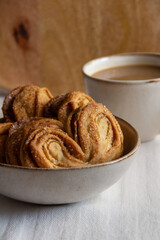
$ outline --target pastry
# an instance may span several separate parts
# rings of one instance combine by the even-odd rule
[[[5,147],[8,134],[8,132],[12,124],[13,123],[0,123],[0,163],[6,163],[5,154]]]
[[[27,119],[15,122],[16,123],[13,123],[9,130],[8,137],[6,145],[6,161],[8,164],[15,165],[19,165],[19,166],[23,165],[20,160],[19,154],[20,150],[21,143],[23,139],[24,134],[26,134],[30,131],[31,131],[33,127],[33,122],[34,124],[34,128],[38,128],[39,126],[46,127],[44,126],[54,124],[56,127],[55,123],[56,120],[52,119],[45,119],[45,123],[43,118],[30,118],[32,119]],[[62,128],[63,128],[63,125],[59,122],[57,125],[57,127]],[[58,125],[59,123],[59,127]]]
[[[110,111],[106,107],[101,104],[95,103],[90,103],[85,106],[81,107],[70,113],[69,118],[68,116],[66,127],[66,131],[69,135],[71,137],[78,143],[84,153],[84,161],[93,164],[111,161],[111,160],[116,159],[122,155],[123,149],[123,134],[117,121]]]
[[[4,117],[4,119],[8,122],[12,122],[16,121],[15,117],[14,116],[13,110],[12,108],[14,100],[16,96],[20,92],[21,88],[22,87],[18,87],[14,89],[5,97],[3,104],[2,109]]]
[[[90,102],[94,102],[94,100],[90,97],[84,93],[82,92],[77,91],[73,91],[73,92],[68,93],[65,95],[58,96],[49,101],[45,108],[45,117],[51,117],[59,119],[63,124],[65,124],[68,116],[71,112],[80,107],[83,106],[87,105]]]
[[[97,103],[90,97],[84,93],[76,91],[61,95],[54,98],[46,88],[40,88],[36,86],[28,85],[30,86],[19,87],[11,91],[5,99],[3,106],[4,119],[7,123],[0,123],[0,162],[7,163],[13,165],[35,168],[63,168],[78,167],[107,162],[119,158],[123,152],[123,134],[117,121],[110,111],[104,105]]]
[[[81,149],[78,144],[63,131],[63,124],[57,120],[51,119],[39,118],[41,119],[32,119],[29,121],[17,124],[16,122],[10,130],[8,139],[7,143],[6,154],[7,162],[10,164],[23,166],[28,167],[52,168],[67,167],[72,167],[83,166],[87,164],[80,160],[83,156],[83,153]]]
[[[26,118],[35,117],[39,117],[43,116],[43,113],[44,107],[53,97],[47,88],[40,88],[36,86],[30,85],[22,87],[19,87],[11,91],[5,98],[2,109],[6,122],[13,122],[25,119]]]
[[[56,97],[51,99],[46,105],[44,109],[44,116],[48,118],[54,118],[58,119],[58,111],[62,104],[66,96],[67,95],[59,95],[61,96],[56,96]]]

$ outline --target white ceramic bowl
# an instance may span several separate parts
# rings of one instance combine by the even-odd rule
[[[42,204],[60,204],[76,202],[93,197],[105,190],[118,181],[131,164],[136,155],[135,154],[138,149],[140,144],[140,140],[137,131],[129,124],[125,121],[121,119],[117,118],[121,126],[124,136],[124,155],[120,158],[111,162],[78,168],[64,169],[42,169],[36,168],[34,169],[0,164],[0,193],[6,196],[19,200],[27,202]]]

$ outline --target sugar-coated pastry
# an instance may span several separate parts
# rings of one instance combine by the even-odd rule
[[[63,131],[63,124],[57,120],[53,119],[41,118],[39,119],[32,119],[22,124],[14,123],[10,131],[7,144],[6,153],[7,157],[7,162],[10,164],[28,167],[52,168],[67,167],[72,167],[83,166],[87,164],[80,160],[80,158],[83,158],[83,153],[81,149],[78,144]]]
[[[61,129],[63,128],[63,124],[62,123],[57,121],[58,120],[50,119],[45,119],[45,122],[43,118],[30,118],[32,119],[27,119],[13,123],[10,129],[9,128],[8,138],[6,144],[6,161],[8,164],[15,165],[20,165],[18,166],[24,165],[21,163],[20,156],[20,149],[24,134],[27,135],[34,127],[34,129],[39,127],[39,126],[43,127],[53,125],[54,125],[55,129],[56,127]]]
[[[86,94],[78,91],[74,91],[54,98],[51,94],[48,89],[30,85],[22,87],[19,87],[11,91],[6,97],[3,104],[3,109],[4,119],[0,123],[0,162],[20,166],[35,168],[62,168],[81,167],[93,164],[103,163],[117,159],[123,154],[123,133],[116,119],[108,109],[102,103],[97,103],[90,97]]]
[[[87,105],[90,102],[94,102],[94,100],[86,94],[82,92],[77,91],[73,91],[73,92],[68,93],[65,95],[58,96],[49,101],[45,108],[46,117],[53,117],[57,118],[64,124],[65,124],[68,116],[71,112],[80,107],[83,106]]]
[[[0,163],[6,163],[5,151],[6,139],[7,141],[8,132],[12,124],[13,123],[0,123]]]
[[[2,109],[4,117],[7,122],[14,122],[16,121],[13,111],[12,106],[13,108],[13,103],[15,98],[18,94],[21,91],[22,87],[18,87],[14,89],[5,97],[3,104]]]
[[[66,132],[77,142],[82,149],[84,153],[84,160],[92,164],[107,162],[120,157],[123,151],[123,134],[119,125],[117,121],[110,111],[102,104],[94,103],[90,103],[85,106],[77,109],[70,114],[67,120],[66,128]]]
[[[44,109],[44,116],[48,118],[56,118],[57,120],[58,116],[58,111],[62,104],[66,96],[67,95],[59,95],[61,96],[56,96],[56,97],[51,99],[46,105]]]
[[[43,116],[44,107],[49,101],[49,100],[53,98],[52,94],[51,94],[47,88],[41,88],[37,86],[30,85],[26,85],[28,86],[19,87],[13,90],[5,97],[2,109],[4,116],[5,120],[8,122],[13,122],[25,119],[26,118],[35,117],[39,117]]]

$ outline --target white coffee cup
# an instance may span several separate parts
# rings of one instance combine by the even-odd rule
[[[86,90],[89,95],[95,100],[104,104],[113,114],[122,118],[126,120],[132,124],[138,131],[143,142],[153,139],[160,131],[160,78],[143,80],[104,80],[93,77],[93,74],[104,69],[121,66],[136,65],[147,65],[160,66],[160,54],[152,53],[128,53],[126,54],[119,54],[95,59],[85,64],[82,69]]]

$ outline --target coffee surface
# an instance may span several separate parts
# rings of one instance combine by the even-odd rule
[[[108,80],[106,79],[115,80],[145,80],[149,79],[160,78],[160,66],[142,65],[129,65],[127,66],[123,66],[106,69],[103,70],[95,73],[92,76],[99,79]]]

